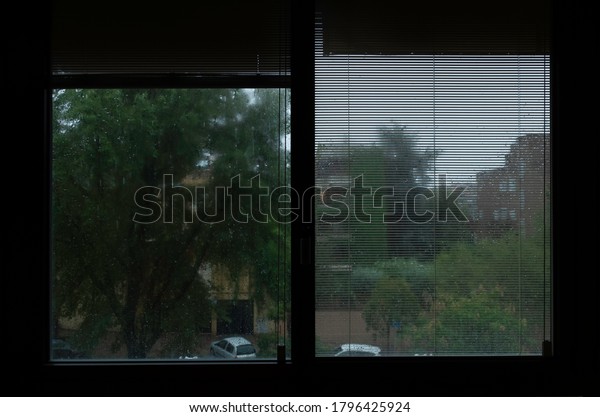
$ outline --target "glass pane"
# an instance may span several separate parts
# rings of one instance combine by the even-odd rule
[[[549,56],[444,56],[324,55],[317,47],[316,64],[316,185],[322,193],[316,204],[316,356],[336,356],[336,347],[342,344],[366,344],[381,348],[381,356],[480,355],[541,355],[543,340],[550,340],[550,229]]]
[[[284,200],[277,198],[289,183],[289,90],[281,89],[62,89],[53,91],[52,198],[52,359],[216,359],[213,348],[224,337],[245,338],[240,353],[253,352],[252,357],[275,359],[278,345],[285,344],[289,352],[289,223]],[[225,351],[227,340],[217,345]]]

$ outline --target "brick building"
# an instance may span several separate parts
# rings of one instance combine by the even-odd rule
[[[543,215],[545,204],[549,201],[550,181],[550,151],[548,135],[538,134],[529,134],[520,137],[512,144],[509,152],[506,157],[504,166],[492,170],[482,171],[477,174],[476,193],[476,203],[477,209],[473,225],[476,237],[497,237],[511,230],[516,230],[527,235],[532,234]]]

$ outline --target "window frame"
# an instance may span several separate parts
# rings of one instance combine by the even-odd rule
[[[385,141],[377,142],[377,137],[384,137],[382,132],[398,123],[411,139],[416,139],[415,152],[429,150],[432,154],[441,153],[441,157],[433,156],[428,160],[430,172],[428,187],[435,187],[433,178],[446,174],[448,183],[455,180],[453,187],[462,180],[461,176],[471,172],[466,170],[477,168],[477,179],[464,179],[463,183],[472,188],[474,194],[467,197],[468,191],[464,195],[465,207],[471,197],[474,205],[487,206],[494,206],[494,219],[497,223],[498,230],[506,230],[509,226],[509,211],[506,204],[510,205],[512,200],[499,196],[502,192],[509,193],[509,180],[498,172],[509,171],[511,166],[516,166],[514,161],[505,164],[497,171],[491,170],[486,161],[481,161],[481,165],[477,167],[471,164],[469,168],[462,168],[466,162],[462,162],[460,154],[454,154],[452,149],[446,150],[445,143],[450,140],[460,143],[461,149],[473,148],[493,159],[491,153],[495,146],[491,142],[489,150],[485,145],[486,140],[492,142],[501,136],[505,141],[512,115],[499,117],[498,111],[509,113],[516,110],[517,102],[505,104],[501,110],[486,107],[485,114],[491,120],[507,124],[495,129],[488,126],[488,119],[482,122],[478,119],[482,113],[474,112],[462,113],[462,106],[472,105],[471,101],[479,100],[471,95],[473,91],[483,92],[487,100],[494,100],[485,94],[494,89],[498,81],[495,77],[502,78],[502,91],[508,91],[518,84],[519,97],[535,97],[536,109],[530,112],[540,116],[534,122],[519,111],[519,129],[525,132],[510,132],[511,139],[520,144],[530,135],[539,139],[545,137],[544,144],[532,145],[548,156],[549,152],[548,139],[550,135],[549,126],[549,68],[550,57],[546,54],[528,55],[523,56],[519,54],[503,55],[493,53],[489,55],[401,54],[395,55],[377,54],[374,49],[364,53],[322,53],[320,41],[316,47],[317,77],[316,93],[318,100],[317,129],[319,174],[318,183],[323,187],[341,186],[340,191],[350,187],[354,177],[354,184],[356,188],[356,176],[362,173],[365,181],[373,188],[365,193],[369,196],[368,204],[363,201],[361,209],[365,210],[380,222],[380,212],[375,213],[369,193],[383,185],[381,175],[387,180],[391,174],[379,166],[380,158],[392,157],[394,147]],[[400,239],[401,231],[396,231],[392,238],[389,226],[382,226],[383,230],[378,229],[372,234],[360,224],[365,221],[352,215],[352,198],[341,192],[337,199],[345,202],[345,211],[342,217],[348,215],[347,210],[349,205],[351,221],[347,218],[338,222],[346,228],[345,234],[338,236],[331,232],[323,222],[318,223],[318,234],[317,247],[324,251],[318,258],[319,273],[316,278],[319,285],[317,295],[319,302],[316,309],[324,315],[318,319],[317,328],[318,337],[325,343],[338,339],[358,340],[364,339],[389,350],[388,354],[404,356],[411,355],[416,348],[436,350],[436,355],[461,355],[461,352],[445,353],[450,349],[439,336],[443,335],[449,339],[447,344],[453,347],[452,336],[456,337],[447,325],[443,325],[424,337],[422,325],[425,318],[421,314],[429,310],[422,306],[418,310],[418,318],[404,318],[403,320],[414,322],[417,328],[409,330],[405,327],[401,341],[396,330],[386,331],[387,326],[394,327],[393,323],[384,324],[385,319],[381,318],[381,311],[373,307],[375,297],[371,291],[372,287],[356,287],[355,278],[363,285],[369,285],[360,280],[364,269],[370,268],[379,269],[375,265],[373,256],[379,256],[382,263],[388,262],[390,256],[412,256],[424,265],[438,265],[436,256],[420,246],[408,255],[393,254],[396,247],[407,248],[407,241],[417,245],[417,239]],[[528,350],[536,355],[542,351],[542,339],[551,340],[547,318],[551,316],[549,291],[543,297],[544,312],[541,311],[541,301],[534,313],[516,307],[519,314],[527,315],[527,326],[518,329],[523,336],[519,341],[521,351],[517,348],[508,353],[502,354],[502,342],[511,343],[504,339],[490,343],[491,336],[481,330],[488,342],[487,351],[481,355],[509,355],[513,356],[526,355]],[[536,263],[540,268],[540,275],[533,280],[521,280],[522,274],[511,267],[504,266],[506,272],[500,283],[508,289],[518,281],[520,290],[521,286],[535,292],[538,296],[542,296],[542,281],[544,290],[550,286],[549,268],[545,267],[542,280],[541,263]],[[431,266],[436,272],[432,273],[428,291],[438,294],[438,298],[447,302],[450,297],[459,298],[457,290],[439,291],[440,282],[445,283],[444,275],[445,267]],[[471,224],[472,243],[492,234],[489,220],[478,226],[477,222]],[[484,185],[479,176],[486,178],[486,174],[494,173],[498,202],[488,190],[483,198],[482,188],[490,188],[490,184]],[[471,131],[465,134],[464,142],[461,136],[462,132],[451,123],[462,124],[477,123],[478,130],[476,134]],[[381,320],[365,330],[366,324],[358,318],[349,319],[349,315],[356,313],[360,315],[361,310],[366,321],[374,315]],[[341,203],[326,198],[321,210],[334,212],[341,207]],[[540,319],[540,327],[544,329],[535,334],[536,344],[523,342],[532,336],[532,321]],[[535,84],[529,80],[516,79],[517,66],[520,75],[521,68],[528,68],[522,72],[530,71],[535,74]],[[340,324],[337,329],[327,325],[328,320],[324,319],[325,311],[337,320],[345,321],[346,325]],[[524,177],[523,182],[542,197],[540,181],[529,183],[529,177]],[[431,313],[434,317],[430,323],[439,323],[442,315],[449,321],[448,313],[440,314],[440,309],[432,308]],[[437,234],[437,241],[449,245],[445,239],[450,240],[450,233],[447,228]],[[539,164],[540,174],[544,173],[543,180],[546,187],[550,185],[550,178],[547,174],[550,168],[548,163],[545,170]],[[318,40],[322,39],[327,28],[323,15],[323,20],[319,19]],[[514,223],[515,231],[522,239],[525,228],[531,233],[532,227],[523,228],[524,221],[518,225]],[[331,272],[334,267],[346,267],[352,271],[352,265],[357,269],[351,273]],[[415,180],[411,177],[409,188],[415,184],[423,185],[424,179]],[[543,229],[545,237],[550,235],[549,222],[546,221]],[[436,238],[424,237],[423,241],[435,246]],[[445,246],[442,253],[446,250],[455,255],[454,264],[460,261],[450,247]],[[476,356],[479,349],[465,342],[464,346],[472,346],[471,354]],[[460,83],[468,78],[467,83],[478,83],[479,89],[475,90],[472,85]],[[536,168],[538,163],[543,164],[543,156],[534,157]],[[471,71],[475,74],[485,73],[484,80],[478,80],[476,75],[471,76]],[[471,135],[477,135],[478,143],[473,145],[468,139],[472,139]],[[360,149],[373,149],[373,154],[364,155]],[[435,225],[440,223],[424,221],[430,224],[432,230],[439,230]],[[529,152],[518,158],[528,158],[536,155]],[[407,207],[411,205],[406,201],[403,213],[407,216]],[[347,256],[348,249],[355,252],[355,257]],[[508,158],[517,154],[517,145],[512,145],[515,149]],[[535,201],[536,208],[542,205],[541,199]],[[419,222],[410,216],[411,212],[408,208],[408,217],[414,222]],[[320,348],[320,355],[327,355],[327,351]],[[407,97],[418,96],[417,103]],[[518,103],[527,102],[530,100],[520,98]],[[544,257],[549,252],[544,244]],[[400,275],[410,281],[410,276],[404,276],[400,270]],[[479,279],[487,288],[486,279]],[[483,108],[489,104],[481,99]],[[365,309],[374,314],[365,315]],[[462,225],[469,229],[469,222]],[[464,329],[460,325],[452,329]],[[546,195],[542,202],[548,203]],[[451,270],[456,274],[460,268]],[[461,165],[459,169],[451,164]],[[421,195],[422,201],[428,198]],[[515,261],[521,256],[515,255]],[[437,117],[438,125],[434,126]],[[495,133],[487,132],[488,128]],[[524,194],[519,201],[523,202]],[[372,328],[379,329],[376,333]],[[411,282],[411,288],[416,283]],[[385,88],[392,88],[389,92]],[[431,250],[438,254],[438,250]],[[378,293],[377,297],[384,297]],[[419,231],[415,233],[428,233]]]
[[[46,107],[47,111],[46,118],[45,135],[49,145],[48,156],[50,163],[52,158],[52,101],[53,91],[63,89],[208,89],[249,88],[290,89],[291,80],[289,75],[261,75],[260,77],[243,75],[239,76],[208,76],[202,77],[186,75],[142,75],[95,75],[51,75],[46,91],[47,97]],[[177,360],[169,359],[110,359],[106,360],[93,358],[89,359],[84,359],[70,363],[52,360],[49,349],[47,357],[47,364],[52,366],[71,365],[89,365],[118,363],[122,365],[127,363],[136,364],[177,363]],[[262,363],[290,362],[282,357],[270,359],[253,359],[252,362]],[[222,341],[226,343],[223,349],[235,356],[236,347],[227,341]],[[48,248],[52,246],[52,239],[48,229]],[[51,288],[48,286],[47,293],[48,300],[52,299]],[[51,181],[52,169],[50,164],[48,174],[48,181]],[[51,318],[49,317],[48,325],[51,338]],[[49,192],[47,205],[51,206],[51,196]],[[49,265],[48,273],[52,275],[52,270]],[[51,228],[51,220],[48,216],[48,222]],[[202,360],[196,362],[201,365]],[[232,351],[227,350],[230,346]]]
[[[288,363],[246,363],[242,364],[101,362],[49,364],[50,334],[47,321],[49,306],[50,239],[49,196],[50,178],[49,104],[51,89],[58,85],[48,75],[48,44],[42,35],[49,26],[49,9],[36,16],[27,13],[26,5],[12,5],[8,12],[26,16],[25,35],[9,48],[10,67],[3,76],[11,105],[5,119],[21,126],[21,139],[8,144],[8,154],[21,155],[31,166],[34,187],[17,188],[10,196],[31,202],[31,190],[41,189],[43,194],[10,219],[14,243],[5,263],[6,272],[2,292],[3,333],[19,342],[13,346],[3,346],[3,358],[20,364],[7,372],[6,379],[12,382],[5,395],[78,396],[129,395],[220,396],[232,377],[255,381],[252,394],[287,396],[399,396],[493,395],[597,395],[597,389],[586,380],[594,381],[600,360],[597,341],[599,330],[598,283],[586,270],[595,271],[595,248],[584,244],[589,225],[570,221],[574,196],[598,189],[593,157],[597,152],[583,152],[568,139],[574,137],[592,137],[592,127],[580,121],[583,116],[593,120],[592,106],[575,110],[572,103],[579,103],[588,92],[586,81],[576,57],[593,51],[593,13],[583,5],[557,0],[554,25],[554,43],[551,60],[551,113],[553,232],[553,283],[555,322],[551,357],[519,358],[378,358],[377,363],[368,358],[314,358],[314,280],[305,280],[314,270],[312,263],[314,229],[311,224],[293,224],[292,265],[292,360]],[[315,127],[306,122],[314,119],[314,99],[310,85],[315,86],[312,43],[314,10],[310,2],[294,1],[293,5],[292,70],[292,136],[304,139],[292,141],[292,167],[302,165],[308,174],[292,173],[292,184],[299,189],[308,189],[314,181],[313,156]],[[570,164],[579,165],[590,182],[584,185]],[[180,81],[156,79],[143,85],[173,85]],[[227,390],[227,396],[248,396],[248,389]],[[31,156],[32,143],[44,150]],[[370,384],[353,384],[357,376]],[[391,385],[382,375],[393,375]]]

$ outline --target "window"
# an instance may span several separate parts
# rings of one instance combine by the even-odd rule
[[[549,55],[533,45],[527,54],[514,52],[522,49],[493,33],[486,33],[483,39],[460,38],[463,28],[448,28],[452,44],[445,39],[427,39],[429,43],[406,45],[404,29],[394,24],[394,16],[411,27],[410,11],[388,7],[389,16],[372,8],[346,9],[335,2],[324,2],[323,13],[317,21],[315,73],[315,183],[324,197],[317,201],[315,261],[316,356],[326,356],[333,347],[342,343],[368,343],[380,346],[383,356],[445,356],[542,355],[543,344],[551,339],[550,196],[550,160]],[[376,16],[379,27],[361,17],[359,11]],[[514,194],[518,177],[520,194]],[[515,223],[518,206],[520,222]],[[487,213],[477,219],[476,212]]]
[[[67,339],[90,359],[173,359],[184,357],[211,359],[210,342],[224,335],[245,336],[261,347],[258,358],[275,359],[278,345],[288,338],[285,318],[289,313],[289,225],[280,195],[287,190],[289,174],[289,90],[281,89],[95,89],[54,89],[52,159],[53,337]],[[258,331],[257,320],[266,324]]]
[[[52,92],[51,247],[52,283],[50,291],[52,337],[64,338],[91,360],[174,360],[180,358],[211,359],[210,343],[226,336],[244,336],[257,347],[257,359],[273,361],[290,355],[290,246],[289,203],[291,134],[290,129],[289,4],[274,0],[255,5],[241,2],[158,9],[113,3],[86,7],[64,0],[55,3],[50,61]],[[70,17],[94,12],[94,21],[89,25]]]

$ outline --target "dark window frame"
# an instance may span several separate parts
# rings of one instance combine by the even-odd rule
[[[232,378],[253,381],[253,394],[283,396],[325,395],[338,396],[417,396],[474,395],[510,396],[598,395],[594,383],[600,361],[597,338],[599,330],[598,282],[588,271],[596,271],[594,248],[585,244],[590,225],[572,220],[573,198],[598,189],[594,150],[584,152],[572,144],[572,138],[593,137],[592,127],[581,119],[594,121],[593,106],[572,109],[590,91],[584,75],[592,75],[593,69],[580,68],[580,58],[594,49],[594,33],[591,8],[564,0],[555,1],[554,39],[551,63],[551,90],[553,201],[554,302],[555,320],[552,356],[535,358],[381,358],[375,363],[367,358],[339,358],[335,360],[315,360],[311,355],[314,345],[314,282],[305,279],[313,270],[308,255],[314,250],[312,225],[297,224],[294,228],[293,253],[306,255],[292,259],[292,299],[294,320],[291,363],[226,364],[186,363],[141,363],[49,364],[48,359],[50,342],[47,315],[49,308],[49,193],[50,143],[48,139],[49,90],[56,85],[47,73],[48,44],[38,33],[49,26],[48,13],[29,15],[25,5],[12,5],[7,15],[27,16],[22,36],[9,45],[3,81],[11,105],[5,120],[21,127],[18,139],[7,144],[6,156],[20,155],[33,176],[26,188],[19,179],[10,196],[29,203],[19,212],[13,212],[8,225],[15,237],[4,264],[2,299],[3,335],[18,342],[2,348],[2,359],[19,364],[5,375],[11,383],[5,395],[75,396],[134,395],[210,396],[251,394],[245,389],[223,391],[219,388]],[[297,0],[293,8],[292,69],[292,122],[294,139],[292,146],[292,166],[302,162],[308,173],[298,176],[295,170],[292,175],[295,186],[309,188],[314,181],[313,168],[314,128],[307,121],[314,120],[314,98],[309,87],[314,81],[312,70],[313,9]],[[394,384],[382,383],[382,375],[393,376]],[[42,190],[43,198],[32,196],[31,191]],[[366,384],[353,384],[357,377],[370,382]],[[572,171],[571,165],[584,166],[578,173]],[[586,183],[580,180],[582,175],[590,180]]]

